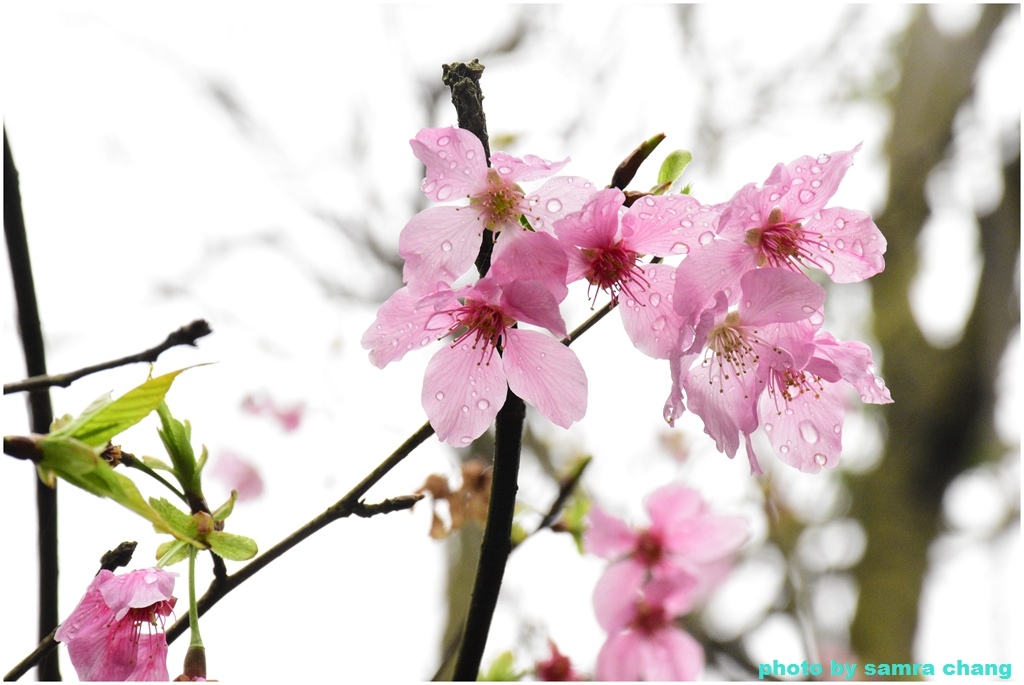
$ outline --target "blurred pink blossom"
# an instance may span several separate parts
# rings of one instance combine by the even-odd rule
[[[176,573],[153,568],[117,575],[107,570],[101,570],[90,584],[83,598],[55,633],[55,640],[67,644],[71,660],[80,679],[84,681],[167,681],[167,643],[163,628],[164,619],[170,614],[176,601],[172,594]]]
[[[300,425],[305,412],[305,405],[301,402],[286,408],[279,407],[272,399],[265,395],[257,395],[249,394],[243,399],[242,406],[243,410],[253,415],[267,415],[277,420],[286,432],[295,431]]]
[[[238,492],[239,501],[257,499],[264,491],[264,482],[257,468],[249,461],[231,452],[225,451],[219,455],[210,468],[209,475],[221,482],[229,488]]]

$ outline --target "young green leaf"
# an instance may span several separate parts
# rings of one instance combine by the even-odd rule
[[[255,556],[258,551],[257,543],[250,538],[221,531],[211,531],[207,536],[207,540],[213,552],[225,559],[236,561],[245,561]]]
[[[197,524],[193,517],[177,508],[167,500],[162,498],[150,498],[149,503],[160,515],[163,521],[160,525],[154,525],[158,532],[171,534],[178,538],[195,538],[197,534]]]
[[[169,566],[180,562],[188,558],[188,552],[191,546],[183,541],[174,539],[166,541],[158,546],[156,556],[161,567]]]
[[[683,150],[676,150],[669,154],[663,162],[658,174],[658,184],[672,184],[681,176],[686,167],[692,160],[692,155],[689,151]]]

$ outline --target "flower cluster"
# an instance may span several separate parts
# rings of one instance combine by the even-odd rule
[[[70,657],[80,679],[84,681],[165,681],[169,679],[166,662],[168,646],[162,625],[177,601],[172,595],[176,573],[154,568],[117,575],[107,570],[101,570],[89,585],[83,598],[55,633],[55,640],[67,644]]]
[[[742,518],[716,514],[708,510],[700,494],[682,485],[671,484],[652,493],[645,503],[651,522],[647,528],[637,529],[595,507],[590,512],[590,525],[583,540],[586,550],[612,561],[594,589],[594,606],[598,622],[609,635],[597,656],[595,679],[622,681],[651,680],[660,681],[695,680],[703,668],[705,656],[699,644],[677,625],[677,619],[687,613],[728,572],[732,557],[748,536],[748,523]]]
[[[469,201],[426,208],[409,221],[398,240],[406,285],[383,304],[361,342],[378,368],[434,341],[445,341],[429,363],[421,392],[424,409],[439,438],[455,446],[466,446],[487,429],[511,390],[563,428],[585,416],[588,378],[575,354],[549,334],[567,335],[559,309],[571,283],[585,279],[593,303],[604,290],[619,309],[626,334],[643,354],[669,361],[672,388],[663,413],[670,426],[687,409],[700,417],[719,450],[733,458],[743,438],[752,473],[762,473],[750,436],[761,429],[781,460],[807,473],[836,466],[840,455],[846,392],[855,389],[864,403],[892,402],[883,381],[875,373],[869,348],[860,342],[840,342],[823,329],[825,290],[804,271],[815,268],[839,284],[863,280],[884,269],[885,240],[867,213],[827,205],[860,148],[777,165],[762,185],[748,184],[725,203],[707,206],[688,194],[642,195],[631,202],[618,188],[598,189],[578,176],[552,176],[568,163],[494,153],[488,163],[479,140],[460,128],[423,129],[411,143],[416,156],[427,166],[422,191],[434,202]],[[490,271],[474,284],[456,287],[473,264],[486,228],[495,236]],[[530,194],[519,183],[548,179]],[[523,323],[548,331],[520,328]]]

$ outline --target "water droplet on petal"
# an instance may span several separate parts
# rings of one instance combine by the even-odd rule
[[[772,193],[769,197],[770,202],[777,202],[781,197],[780,193],[774,192],[776,193]]]
[[[832,276],[835,271],[835,266],[830,260],[820,257],[817,260],[817,261],[821,268],[827,275]]]
[[[489,401],[485,399],[482,399],[477,402],[477,408],[482,411],[488,409],[490,405]]]
[[[676,242],[671,248],[671,252],[675,254],[688,254],[689,250],[688,246],[684,243],[680,242]]]
[[[817,453],[814,457],[816,463],[820,466],[825,466],[827,462],[827,457],[821,453]]]
[[[650,294],[649,300],[650,306],[656,307],[660,304],[662,297],[659,293],[655,292]]]
[[[842,425],[840,424],[835,424],[833,428],[834,432],[837,434],[841,433],[842,429]]]
[[[787,407],[786,411],[785,409],[785,414],[788,415],[792,416],[794,413],[794,411],[790,408]]]
[[[442,136],[442,137],[438,139],[437,144],[440,146],[444,146],[450,143],[450,138],[447,136]]]
[[[462,412],[464,413],[468,413],[469,409],[470,408],[466,405],[463,405],[462,408]]]
[[[835,244],[836,248],[841,250],[845,248],[845,243],[846,242],[841,239],[836,239]]]
[[[442,251],[446,252],[450,252],[451,251],[453,247],[451,242],[446,240],[442,242],[441,247]]]
[[[452,192],[452,187],[449,185],[445,185],[438,189],[437,194],[438,200],[442,201],[447,200],[451,196]]]
[[[765,427],[766,432],[770,432],[774,430],[774,428],[773,424],[767,423],[766,422]]]
[[[442,159],[443,159],[447,158],[447,152],[443,150],[442,150],[438,152],[438,157]]]
[[[475,152],[472,150],[467,150],[465,153],[466,160],[473,159],[475,155]]]
[[[513,171],[510,167],[506,166],[503,166],[498,169],[498,170],[500,174],[505,175],[509,174]]]
[[[813,174],[817,174],[821,173],[822,169],[819,166],[815,165],[816,166],[812,166],[810,170]]]
[[[811,185],[813,188],[817,188],[821,186],[821,181],[817,179],[813,181],[812,180]]]
[[[472,442],[472,438],[468,436],[463,436],[460,440],[460,441],[463,445],[468,444]]]
[[[652,328],[655,330],[660,330],[664,329],[667,324],[667,318],[663,316],[657,318],[652,324]]]
[[[431,193],[436,186],[436,182],[432,181],[423,183],[422,189],[424,193]]]
[[[708,231],[701,234],[699,238],[700,245],[707,245],[713,240],[714,236],[712,232]]]
[[[562,208],[562,203],[557,199],[550,199],[546,204],[546,210],[552,213],[559,212]]]
[[[789,451],[789,447],[785,445],[781,446],[780,451],[783,454],[787,454]]]
[[[797,425],[801,436],[807,443],[812,444],[818,442],[819,436],[817,429],[808,421],[803,421]]]
[[[801,190],[798,196],[800,201],[803,203],[809,203],[814,199],[815,195],[813,191],[806,189]]]
[[[684,228],[689,228],[693,226],[693,222],[687,219],[685,219],[680,222],[680,226]]]
[[[821,154],[817,159],[818,164],[825,164],[830,161],[831,157],[827,154]]]
[[[439,401],[443,400],[444,398],[444,394],[442,391],[438,391],[435,395],[435,399]]]

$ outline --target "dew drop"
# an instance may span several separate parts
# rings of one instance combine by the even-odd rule
[[[812,314],[816,311],[814,307],[812,307],[809,305],[805,305],[803,306],[802,307],[802,311],[808,314]],[[749,307],[749,302],[748,305]]]
[[[393,338],[391,342],[392,347],[398,347],[396,346],[400,343],[399,342],[398,338]]]
[[[825,164],[830,161],[831,157],[827,154],[821,154],[817,159],[818,164]]]
[[[821,173],[822,169],[819,166],[815,165],[816,166],[812,166],[810,170],[812,174],[817,174]]]
[[[821,268],[827,275],[832,276],[835,271],[835,266],[830,260],[820,257],[817,260],[817,261]]]
[[[466,405],[463,405],[462,408],[462,412],[464,413],[468,413],[469,409],[470,408]]]
[[[463,436],[460,440],[460,441],[463,445],[468,444],[472,442],[472,438],[468,436]]]
[[[780,447],[780,452],[783,454],[787,454],[789,451],[789,447],[785,445],[784,445]]]
[[[809,203],[814,199],[815,195],[813,191],[806,189],[801,190],[798,196],[800,201],[803,203]]]
[[[842,428],[842,424],[835,424],[833,428],[834,432],[837,434],[841,433]]]
[[[447,152],[443,150],[442,150],[438,152],[438,157],[442,159],[443,159],[447,158]]]
[[[444,146],[449,144],[451,139],[447,136],[441,136],[443,137],[439,138],[437,142],[439,146]]]
[[[458,165],[455,161],[451,161],[453,162],[450,162],[449,167],[450,169],[454,170]]]
[[[858,239],[853,243],[851,248],[855,255],[860,257],[864,256],[864,248],[862,242]]]
[[[442,251],[446,252],[450,252],[451,251],[453,247],[451,242],[446,240],[442,242],[441,247]]]
[[[438,199],[441,201],[447,200],[451,196],[452,192],[452,187],[449,185],[445,185],[438,189],[437,194]]]
[[[774,428],[773,424],[767,423],[766,422],[765,427],[766,432],[770,432],[774,430]]]
[[[485,399],[480,399],[477,403],[477,408],[482,411],[488,409],[490,405],[489,401]]]
[[[684,228],[690,228],[693,226],[693,222],[687,219],[683,219],[680,223],[680,225]]]
[[[652,324],[652,328],[656,330],[660,330],[664,329],[667,324],[667,317],[658,317]]]
[[[651,306],[656,307],[661,303],[662,296],[658,292],[650,293],[649,302]]]
[[[467,150],[465,154],[466,159],[469,160],[473,159],[476,153],[472,150]]]
[[[814,457],[816,463],[820,466],[825,466],[827,462],[827,457],[821,453],[817,453]]]
[[[684,243],[680,242],[676,242],[671,248],[671,252],[675,254],[688,254],[689,250],[688,246]]]
[[[791,416],[795,413],[794,412],[793,409],[787,407],[786,411],[785,409],[785,414]]]
[[[547,210],[552,213],[559,212],[562,208],[562,203],[557,199],[550,199],[546,204]]]
[[[844,219],[840,218],[837,218],[834,223],[837,229],[842,229],[844,228],[846,223]]]
[[[428,344],[430,341],[430,337],[428,336],[429,337],[424,337],[420,342],[420,346],[424,346]]]
[[[436,186],[436,182],[430,181],[431,182],[426,182],[422,185],[422,189],[424,193],[431,193]]]
[[[769,196],[769,200],[772,202],[777,202],[781,197],[780,193],[775,192],[777,193],[773,193]]]
[[[707,245],[713,240],[714,236],[712,232],[708,231],[701,234],[699,238],[700,245]]]
[[[812,444],[817,442],[819,438],[818,430],[808,421],[804,421],[798,424],[798,428],[801,436],[807,443]]]
[[[504,175],[510,174],[513,170],[509,167],[507,166],[503,166],[498,169],[499,173],[503,174]]]
[[[444,398],[444,394],[442,391],[438,391],[435,395],[435,399],[439,401],[443,400]]]
[[[376,327],[377,330],[381,330],[382,328],[382,324],[377,324]]]
[[[845,243],[846,242],[841,239],[837,239],[835,243],[836,248],[841,250],[845,248]]]

